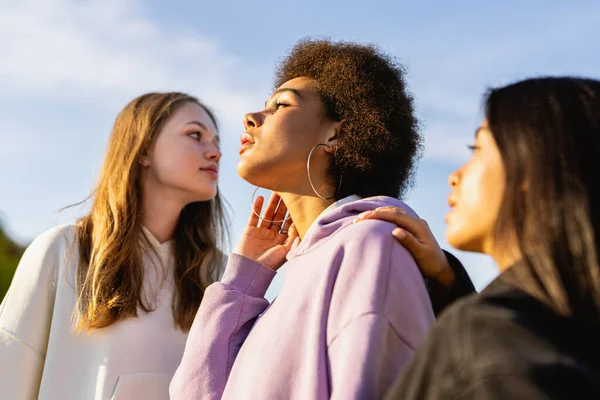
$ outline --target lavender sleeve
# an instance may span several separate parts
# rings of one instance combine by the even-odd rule
[[[264,295],[276,272],[264,265],[236,254],[231,254],[222,280],[211,285],[206,290],[202,302],[189,333],[183,357],[170,385],[170,399],[220,399],[224,391],[231,368],[239,351],[257,318],[269,305]]]
[[[401,338],[384,316],[372,313],[358,317],[345,328],[328,347],[331,376],[331,399],[375,399],[383,397],[393,382],[393,377],[406,366],[414,354],[414,349]]]
[[[359,303],[367,302],[371,296],[378,299],[373,303],[386,305],[367,309],[348,320],[329,342],[328,347],[329,368],[331,391],[331,399],[370,399],[383,398],[400,372],[407,366],[414,355],[415,350],[434,321],[434,317],[424,282],[416,265],[405,249],[395,244],[390,250],[379,247],[377,254],[364,252],[354,258],[355,262],[369,267],[353,271],[359,284],[352,289],[352,293],[339,293],[347,296],[343,308],[359,308],[360,304],[353,303],[351,299],[356,298]],[[378,279],[371,275],[364,275],[372,272],[375,260],[381,263],[382,272],[388,267],[389,275],[383,274]],[[349,312],[336,307],[339,313]],[[365,287],[374,284],[374,288]],[[373,250],[378,250],[372,243]]]

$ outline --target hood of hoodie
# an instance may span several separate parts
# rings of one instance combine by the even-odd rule
[[[372,197],[364,198],[349,202],[345,202],[344,199],[340,200],[341,206],[336,206],[336,203],[326,210],[315,220],[306,233],[305,237],[300,242],[296,242],[290,251],[287,256],[288,260],[301,255],[305,252],[321,244],[329,239],[331,235],[342,228],[352,224],[356,217],[363,212],[373,210],[377,208],[389,206],[397,207],[405,209],[410,215],[419,216],[410,207],[400,200],[385,196],[376,196]]]

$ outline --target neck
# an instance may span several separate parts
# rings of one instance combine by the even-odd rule
[[[509,257],[502,255],[495,255],[492,257],[498,266],[498,267],[501,273],[509,269],[517,263],[520,259],[521,258],[513,257]]]
[[[336,201],[335,199],[328,200],[324,200],[315,196],[303,196],[291,193],[278,193],[285,204],[301,239],[303,238],[312,224],[324,210]]]
[[[514,246],[510,246],[506,245],[501,248],[495,246],[491,243],[485,247],[484,253],[492,257],[496,263],[500,271],[503,272],[509,269],[519,261],[522,257],[519,250]]]
[[[181,201],[176,196],[163,193],[164,190],[158,191],[150,186],[143,188],[142,203],[142,224],[161,244],[172,239],[183,207]]]

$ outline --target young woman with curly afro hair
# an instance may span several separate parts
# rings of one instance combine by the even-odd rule
[[[376,220],[352,224],[360,213],[386,206],[402,207],[408,215],[416,214],[399,199],[410,186],[422,141],[402,65],[374,46],[324,40],[301,40],[275,70],[275,89],[262,110],[245,115],[237,173],[249,183],[275,192],[261,217],[263,198],[258,196],[238,249],[230,256],[223,280],[208,287],[189,336],[183,360],[171,384],[171,398],[233,399],[244,398],[330,399],[381,398],[411,357],[435,319],[426,284],[413,257],[391,234],[396,225]],[[277,270],[285,263],[287,272],[278,298],[270,306],[264,295]]]

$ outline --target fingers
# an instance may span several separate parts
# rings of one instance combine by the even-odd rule
[[[282,234],[289,234],[290,230],[291,225],[292,227],[293,221],[290,215],[288,215],[287,219],[286,219],[282,228],[281,231]]]
[[[424,220],[413,216],[407,213],[406,210],[396,207],[384,207],[365,212],[359,215],[355,221],[355,223],[368,219],[374,219],[387,221],[393,223],[419,237],[426,233],[428,229],[428,227]]]
[[[391,234],[412,254],[417,253],[420,249],[421,243],[417,240],[413,234],[401,228],[396,228]]]
[[[259,219],[258,215],[260,215],[264,201],[264,197],[260,196],[254,201],[253,208],[254,212],[251,211],[247,225],[250,226],[255,227],[258,225]]]
[[[260,224],[260,227],[269,229],[273,223],[267,221],[275,220],[274,216],[277,211],[279,203],[280,197],[275,193],[273,193],[269,201],[265,211],[262,217],[263,219]]]
[[[286,222],[286,218],[287,208],[285,204],[282,199],[280,199],[275,213],[272,220],[274,221],[270,227],[270,229],[272,229],[278,232],[280,231],[282,227]]]
[[[299,235],[295,225],[292,224],[289,228],[288,231],[287,238],[284,244],[285,247],[287,251],[289,251],[293,245],[295,241],[300,240]]]
[[[294,224],[292,224],[289,229],[288,232],[288,238],[292,239],[292,241],[300,236]]]

